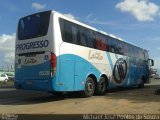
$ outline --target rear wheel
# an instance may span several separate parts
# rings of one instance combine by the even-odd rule
[[[93,96],[93,95],[95,91],[95,84],[93,79],[89,77],[88,77],[86,82],[85,85],[85,89],[82,94],[84,98],[85,97],[89,97]]]
[[[107,89],[107,82],[105,78],[103,77],[101,77],[98,83],[97,89],[96,92],[97,95],[104,95]]]
[[[64,96],[64,92],[53,92],[53,95],[57,97],[63,97]]]

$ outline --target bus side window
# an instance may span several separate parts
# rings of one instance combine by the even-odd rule
[[[81,45],[83,46],[87,46],[87,38],[86,34],[82,31],[81,32],[81,38],[80,36],[81,40]]]
[[[133,46],[132,45],[133,49],[133,57],[136,58],[137,56],[137,48]]]
[[[96,39],[96,49],[99,49],[99,40],[97,36],[96,35],[95,41]]]
[[[111,44],[110,42],[111,46],[110,47],[112,48],[110,48],[112,53],[117,53],[116,43],[117,42],[113,39],[110,40]]]
[[[128,52],[128,48],[127,44],[124,43],[123,48],[125,57],[126,55],[127,57],[129,53]]]
[[[139,50],[139,55],[140,53],[139,57],[140,55],[140,59],[145,60],[145,56],[143,51],[141,50]]]
[[[117,41],[115,39],[114,43],[114,47],[116,55],[117,54],[119,54],[119,46]]]
[[[78,33],[77,28],[75,25],[72,25],[72,31],[73,39],[73,43],[76,44],[77,42],[77,31]]]
[[[102,43],[101,39],[97,34],[96,36],[96,48],[100,50],[101,50],[101,45]]]
[[[81,36],[79,29],[78,28],[77,35],[77,39],[76,44],[79,45],[81,44],[80,36]]]
[[[77,35],[77,40],[76,44],[84,46],[88,46],[88,37],[86,33],[87,33],[85,29],[84,29],[80,26],[78,26]]]
[[[101,38],[101,49],[105,51],[107,51],[107,42],[105,36],[102,35]]]
[[[124,51],[123,48],[124,50],[123,45],[122,43],[118,41],[117,43],[118,49],[118,53],[122,55],[124,55]]]
[[[62,40],[65,41],[65,33],[64,24],[64,20],[63,19],[59,19],[60,27],[61,32]]]
[[[115,53],[114,52],[113,41],[109,38],[108,37],[109,41],[108,39],[109,43],[108,41],[109,47],[109,52]]]
[[[69,22],[65,21],[65,42],[72,43],[73,43],[73,39],[72,30],[72,24]]]
[[[86,30],[87,42],[87,47],[93,48],[93,43],[91,30],[87,29]]]
[[[131,45],[128,45],[128,51],[129,57],[132,57],[132,49]]]
[[[105,47],[105,51],[109,51],[109,47],[107,38],[105,36],[105,42],[104,40]]]
[[[97,49],[106,51],[106,46],[105,37],[101,34],[97,33],[99,34],[96,34],[96,47]]]
[[[96,36],[94,32],[92,32],[92,36],[91,40],[93,41],[92,44],[93,48],[97,49],[96,48]]]

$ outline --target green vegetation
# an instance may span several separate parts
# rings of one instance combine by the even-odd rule
[[[10,81],[4,82],[0,81],[0,88],[4,87],[2,88],[7,87],[5,88],[10,87],[14,87],[14,81]]]

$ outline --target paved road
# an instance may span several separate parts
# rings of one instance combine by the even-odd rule
[[[113,113],[111,114],[118,113],[124,113],[122,114],[129,113],[135,114],[138,113],[152,113],[152,114],[156,113],[160,114],[160,95],[155,95],[154,93],[156,89],[160,88],[160,80],[152,80],[151,84],[145,86],[145,88],[141,89],[136,88],[126,89],[120,89],[112,90],[107,93],[103,96],[95,96],[88,98],[81,98],[74,94],[65,96],[61,98],[56,97],[51,94],[47,93],[31,91],[20,90],[16,90],[13,88],[0,88],[0,113],[5,114],[3,113],[22,114],[76,114],[97,113],[102,113],[106,114]]]

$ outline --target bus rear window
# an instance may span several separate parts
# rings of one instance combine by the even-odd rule
[[[18,39],[20,40],[29,39],[37,37],[44,36],[47,34],[48,30],[49,22],[51,11],[48,11],[44,12],[38,13],[28,16],[25,17],[20,19],[18,25]]]

